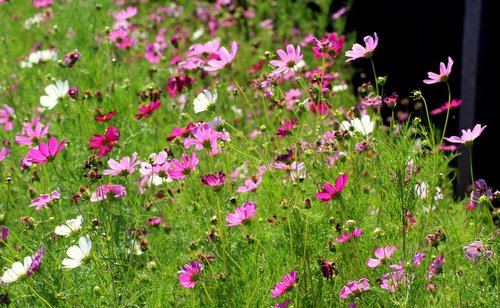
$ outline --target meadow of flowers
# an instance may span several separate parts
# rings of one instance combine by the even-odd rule
[[[487,122],[452,132],[447,126],[451,113],[462,104],[447,80],[457,77],[450,56],[426,70],[410,99],[383,90],[388,78],[377,75],[378,44],[394,44],[373,33],[343,33],[348,6],[330,16],[314,13],[307,1],[156,1],[0,0],[1,35],[0,41],[0,304],[18,307],[201,307],[497,307],[500,282],[498,211],[491,203],[500,195],[470,168],[471,190],[464,196],[452,190],[458,173],[450,164],[461,154],[471,158],[475,140],[488,132]],[[356,87],[351,80],[355,60],[371,62],[370,81]],[[433,86],[448,92],[448,100],[441,102],[424,94]],[[328,4],[319,0],[316,5],[324,13]],[[434,120],[438,114],[446,118],[444,122]],[[329,23],[335,31],[324,32]]]

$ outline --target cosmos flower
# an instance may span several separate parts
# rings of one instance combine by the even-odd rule
[[[345,63],[355,60],[359,58],[370,58],[378,44],[378,37],[376,31],[374,34],[374,38],[370,36],[366,36],[364,37],[365,47],[357,43],[353,44],[352,50],[347,51],[345,54],[348,58]]]
[[[476,264],[482,259],[485,262],[491,260],[491,258],[495,255],[492,250],[493,249],[487,249],[483,243],[483,242],[479,240],[480,241],[475,241],[463,247],[463,250],[465,258],[472,262]]]
[[[40,142],[37,147],[33,148],[29,150],[25,157],[30,163],[45,164],[53,161],[59,152],[65,147],[66,141],[62,140],[60,145],[55,137],[51,137],[48,142],[49,143]]]
[[[107,163],[111,169],[103,170],[103,175],[110,175],[114,176],[123,175],[125,176],[131,174],[135,171],[136,166],[141,164],[141,161],[137,161],[137,154],[135,151],[130,158],[127,156],[122,158],[119,163],[113,159],[109,159]]]
[[[11,268],[9,269],[2,275],[1,280],[4,284],[9,284],[22,278],[27,276],[28,272],[29,271],[32,264],[33,260],[31,256],[26,256],[23,263],[19,262],[19,261],[12,264]]]
[[[342,288],[339,295],[341,299],[346,299],[350,296],[356,297],[360,295],[362,292],[367,291],[370,289],[369,280],[365,278],[362,278],[358,281],[350,281],[347,285]]]
[[[302,61],[303,55],[301,52],[300,46],[295,47],[290,44],[286,46],[286,52],[280,48],[276,51],[281,60],[272,60],[268,63],[276,67],[271,73],[275,75],[280,74],[285,74],[293,70],[296,66],[298,64]]]
[[[89,236],[88,235],[80,237],[77,247],[76,245],[69,247],[66,253],[69,258],[65,258],[62,262],[63,268],[68,269],[73,269],[79,266],[87,260],[90,255],[91,250],[92,246],[92,242]]]
[[[212,94],[211,92],[206,89],[205,89],[194,99],[193,103],[194,107],[194,111],[195,113],[199,113],[208,110],[213,110],[215,107],[215,103],[217,99],[218,96],[216,91]]]
[[[375,121],[371,121],[370,117],[368,114],[364,114],[361,118],[362,119],[356,118],[351,121],[342,121],[341,126],[341,128],[349,132],[349,134],[353,134],[353,132],[358,132],[365,136],[372,133],[375,127]]]
[[[61,195],[59,190],[55,190],[49,194],[42,194],[31,202],[30,207],[36,207],[37,211],[44,207],[48,209],[51,204],[56,200],[60,200]]]
[[[98,187],[95,192],[91,195],[90,200],[91,202],[95,202],[107,199],[112,196],[115,198],[120,198],[126,196],[126,188],[121,185],[106,184]]]
[[[46,95],[40,97],[40,104],[44,107],[48,108],[49,110],[54,108],[61,100],[63,98],[67,95],[69,90],[69,86],[68,81],[63,82],[59,80],[54,84],[49,85],[45,89]]]
[[[200,274],[203,267],[202,264],[199,263],[193,260],[191,260],[189,264],[187,264],[183,265],[181,271],[179,271],[178,276],[179,282],[182,287],[187,288],[193,288],[200,280]]]
[[[93,139],[88,141],[90,150],[99,150],[97,154],[100,157],[106,156],[118,142],[120,138],[120,133],[116,127],[111,126],[107,128],[105,135],[92,134]]]
[[[210,72],[219,70],[224,68],[230,64],[234,59],[238,50],[238,43],[234,41],[233,41],[231,45],[231,53],[224,47],[220,48],[217,53],[220,59],[219,60],[215,59],[212,59],[207,62],[207,66],[204,67],[204,70]]]
[[[320,199],[320,202],[326,202],[330,201],[338,194],[342,191],[348,179],[348,175],[349,174],[345,173],[344,174],[337,177],[336,181],[335,186],[333,186],[329,183],[324,183],[322,187],[324,187],[322,191],[315,194],[316,197]]]
[[[375,268],[379,266],[384,262],[387,260],[391,259],[393,253],[398,249],[397,246],[392,246],[392,248],[390,244],[386,244],[388,245],[384,248],[385,247],[380,247],[376,249],[374,253],[377,258],[377,259],[370,258],[367,262],[367,265],[372,268]]]
[[[0,150],[0,162],[1,162],[8,156],[10,152],[10,148],[8,147],[2,147]]]
[[[67,220],[65,224],[62,225],[55,228],[54,233],[61,236],[65,236],[67,237],[81,229],[81,225],[83,221],[83,217],[84,216],[80,215],[73,219]]]
[[[450,75],[452,66],[454,62],[451,58],[452,57],[448,57],[448,62],[446,66],[443,62],[440,62],[440,72],[439,74],[432,72],[428,72],[428,78],[430,79],[423,80],[424,83],[429,84],[433,84],[447,81],[449,76]]]
[[[285,274],[280,282],[277,283],[273,289],[271,289],[272,296],[275,298],[279,297],[285,293],[290,290],[295,286],[297,279],[297,272],[293,269],[289,274]]]
[[[459,143],[463,144],[468,147],[472,146],[473,142],[476,138],[480,136],[483,131],[487,126],[488,125],[482,126],[480,124],[476,124],[472,131],[470,130],[472,129],[463,130],[465,129],[461,129],[462,135],[461,137],[455,136],[449,137],[445,137],[444,139],[452,143]]]
[[[234,214],[230,214],[226,216],[226,220],[229,224],[226,226],[235,226],[244,224],[250,221],[251,218],[255,215],[256,209],[256,204],[252,202],[248,201],[246,201],[243,206],[239,207],[237,207]]]
[[[0,126],[3,126],[3,130],[6,131],[11,131],[13,128],[13,121],[15,118],[15,113],[13,108],[8,105],[4,104],[2,109],[0,109]]]

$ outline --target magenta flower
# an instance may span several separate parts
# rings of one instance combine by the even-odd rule
[[[0,150],[0,162],[4,160],[6,157],[7,156],[8,156],[10,152],[10,148],[8,147],[2,147]]]
[[[244,185],[243,186],[239,186],[235,191],[239,193],[255,191],[261,183],[263,179],[263,174],[267,171],[267,167],[263,165],[262,165],[258,167],[258,172],[254,175],[244,181]]]
[[[58,153],[62,150],[65,145],[66,141],[64,140],[59,144],[55,137],[51,137],[48,142],[49,143],[40,142],[38,146],[29,150],[25,157],[29,163],[45,164],[54,160]]]
[[[435,259],[433,261],[429,266],[429,271],[428,273],[425,277],[425,279],[429,280],[430,279],[441,271],[442,266],[444,262],[444,255],[442,252],[441,255]]]
[[[31,202],[30,207],[34,207],[37,211],[44,207],[48,209],[51,204],[55,201],[60,199],[61,195],[59,190],[55,190],[49,194],[42,194]]]
[[[284,308],[288,307],[291,301],[292,300],[288,299],[283,302],[279,304],[274,305],[273,308]]]
[[[15,138],[15,142],[19,144],[27,145],[29,146],[33,144],[38,144],[39,140],[43,138],[48,134],[49,130],[49,124],[45,125],[44,125],[40,122],[36,122],[35,126],[29,125],[24,125],[23,129],[23,133],[27,136],[21,135],[16,135]]]
[[[237,207],[234,214],[230,214],[226,216],[226,221],[230,223],[226,226],[235,226],[244,224],[250,221],[250,219],[254,216],[256,209],[256,204],[252,202],[248,201],[246,201],[243,206],[239,207]]]
[[[184,128],[180,128],[176,127],[172,129],[172,134],[166,138],[167,141],[171,141],[177,138],[178,137],[183,137],[188,136],[195,127],[196,127],[195,124],[191,123],[190,123]]]
[[[452,143],[461,143],[465,145],[466,146],[472,146],[473,142],[476,138],[480,136],[483,131],[487,126],[487,125],[483,126],[483,128],[480,124],[476,124],[472,131],[469,129],[465,130],[461,129],[462,135],[461,137],[455,136],[449,137],[445,137],[444,139]]]
[[[322,262],[321,267],[322,272],[324,276],[327,280],[331,279],[334,274],[336,275],[338,274],[337,272],[336,263],[334,262],[326,261],[326,260]]]
[[[485,245],[480,241],[475,241],[470,244],[463,247],[464,254],[465,258],[472,262],[476,264],[483,259],[484,262],[491,260],[492,256],[494,256],[494,252],[490,249],[486,249]]]
[[[200,177],[202,183],[213,188],[217,191],[219,191],[224,183],[226,178],[226,174],[222,171],[219,171],[217,175],[215,174],[207,174]]]
[[[148,221],[143,222],[147,225],[155,226],[160,224],[160,223],[164,221],[164,217],[162,216],[160,217],[152,217],[147,220]]]
[[[14,110],[14,109],[9,106],[5,104],[4,104],[2,109],[0,109],[0,126],[3,126],[3,130],[6,131],[11,131],[13,128],[13,120],[15,115]]]
[[[158,100],[153,101],[155,102],[151,102],[146,106],[140,106],[139,109],[139,113],[135,115],[136,120],[137,119],[146,118],[150,118],[153,112],[159,108],[161,104],[162,103]]]
[[[290,44],[286,46],[286,52],[281,49],[277,50],[277,53],[281,60],[272,60],[268,63],[276,67],[276,68],[270,73],[274,75],[281,74],[285,74],[289,72],[289,71],[293,71],[294,67],[301,61],[302,61],[303,55],[301,52],[300,46],[295,47]]]
[[[203,70],[211,72],[212,71],[216,71],[224,68],[230,64],[233,61],[238,50],[238,43],[234,41],[233,41],[231,45],[231,53],[229,53],[227,49],[225,47],[221,47],[217,52],[220,59],[219,60],[215,59],[212,59],[207,62],[207,66],[205,66]]]
[[[27,277],[30,277],[39,267],[43,257],[43,254],[46,248],[47,247],[43,246],[39,248],[35,254],[31,256],[32,260],[32,262],[26,274]]]
[[[423,80],[424,83],[429,84],[433,84],[441,82],[446,82],[451,72],[451,69],[454,62],[451,58],[452,57],[448,57],[448,62],[446,66],[443,62],[440,62],[440,72],[439,74],[431,72],[428,72],[428,78],[430,79]]]
[[[178,276],[179,282],[182,287],[187,288],[193,288],[200,280],[200,274],[203,267],[202,264],[199,263],[193,260],[191,260],[189,264],[187,264],[183,265],[181,271],[179,271]]]
[[[378,37],[376,31],[374,34],[374,38],[370,36],[365,36],[364,39],[365,45],[366,47],[361,46],[360,44],[356,43],[353,45],[352,50],[347,51],[345,54],[348,58],[345,63],[355,60],[359,58],[370,58],[378,44]]]
[[[292,129],[298,125],[298,122],[293,118],[292,117],[291,122],[285,121],[283,123],[284,127],[281,127],[277,129],[277,135],[280,139],[284,138],[288,135],[291,135]]]
[[[380,247],[376,249],[374,253],[377,258],[377,259],[370,258],[367,262],[367,265],[372,268],[375,268],[381,265],[382,263],[391,258],[393,253],[398,249],[397,246],[392,246],[392,248],[390,244],[386,244],[388,245],[384,248],[385,247]]]
[[[350,281],[347,285],[342,288],[339,295],[341,299],[347,299],[349,296],[358,297],[362,292],[367,291],[370,289],[369,280],[365,278],[362,278],[358,281]]]
[[[350,240],[361,236],[363,232],[363,230],[359,228],[356,228],[349,234],[345,232],[342,232],[340,238],[336,238],[336,242],[343,243],[343,242],[347,242]]]
[[[110,197],[120,198],[126,196],[126,189],[122,185],[106,184],[98,187],[95,192],[91,195],[90,200],[91,202],[95,202],[107,199]]]
[[[90,150],[99,150],[97,154],[100,157],[106,156],[111,150],[118,142],[120,137],[120,133],[116,127],[112,126],[108,127],[104,136],[102,135],[93,134],[93,139],[88,141]]]
[[[127,176],[128,174],[132,174],[135,170],[136,166],[141,164],[141,162],[136,160],[137,158],[137,153],[134,152],[132,156],[133,157],[123,157],[118,163],[117,161],[113,159],[109,159],[107,163],[111,169],[109,169],[103,170],[103,174],[106,175],[118,176],[119,175]]]
[[[324,183],[322,187],[324,187],[322,191],[315,194],[316,197],[320,199],[320,202],[326,202],[330,201],[338,194],[342,191],[348,179],[348,175],[349,174],[345,173],[343,175],[339,176],[336,180],[335,186],[332,186],[332,185],[328,183]]]
[[[199,162],[199,160],[195,152],[192,151],[190,159],[186,154],[182,153],[182,162],[176,159],[174,159],[170,167],[172,168],[168,170],[169,176],[174,180],[178,180],[184,178],[196,169],[196,167]]]
[[[276,298],[282,295],[294,287],[296,283],[297,277],[297,272],[293,269],[289,274],[285,274],[280,282],[279,281],[271,291],[273,297]]]

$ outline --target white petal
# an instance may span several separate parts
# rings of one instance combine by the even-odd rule
[[[41,105],[50,109],[54,108],[57,104],[58,102],[57,98],[46,96],[41,96],[40,99],[40,103]]]
[[[58,97],[57,92],[58,94],[58,89],[56,85],[50,84],[52,85],[48,85],[45,89],[46,94],[51,97],[53,98],[57,98]]]
[[[81,261],[79,260],[70,259],[64,258],[62,262],[63,268],[65,268],[72,269],[77,267],[81,265]]]
[[[4,274],[1,279],[2,282],[6,284],[10,283],[17,280],[19,277],[12,269],[8,269]]]
[[[57,226],[54,231],[57,235],[64,236],[68,236],[70,235],[72,231],[69,226],[64,225],[60,225],[62,226]]]
[[[67,250],[66,254],[71,258],[80,261],[84,258],[84,254],[83,254],[81,249],[77,246],[72,246]]]

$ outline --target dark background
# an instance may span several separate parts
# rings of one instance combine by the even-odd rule
[[[363,37],[378,32],[379,43],[373,57],[378,76],[388,76],[385,93],[399,92],[400,98],[409,97],[412,90],[421,90],[431,110],[444,104],[448,98],[446,84],[425,85],[422,81],[427,78],[427,71],[439,72],[439,62],[447,63],[448,56],[455,60],[449,82],[453,99],[462,99],[462,106],[451,111],[446,136],[461,136],[461,129],[473,128],[475,124],[488,125],[481,136],[475,140],[473,147],[473,157],[474,179],[483,178],[494,190],[500,190],[500,167],[496,158],[500,156],[497,151],[500,128],[500,103],[497,88],[500,55],[492,45],[498,43],[493,36],[493,15],[498,16],[499,11],[494,9],[493,0],[404,0],[385,0],[381,1],[365,0],[353,0],[351,9],[347,16],[346,33],[353,32],[357,34],[357,42],[364,44]],[[457,197],[462,197],[467,191],[467,187],[471,182],[470,178],[468,149],[460,145],[461,156],[453,161],[452,166],[458,168],[459,172],[455,185]],[[366,74],[365,78],[360,74],[355,76],[354,82],[359,84],[364,81],[373,81],[370,61],[357,60],[351,63]],[[343,5],[342,1],[331,1],[330,14],[336,11]],[[442,128],[445,114],[433,117],[434,123]],[[410,103],[408,112],[418,113]]]

